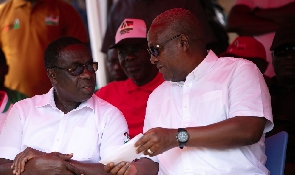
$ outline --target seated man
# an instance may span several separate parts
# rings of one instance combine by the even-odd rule
[[[155,157],[155,161],[159,162],[159,174],[164,175],[202,174],[211,175],[266,175],[270,173],[265,166],[266,159],[264,143],[265,134],[273,128],[270,97],[266,84],[261,73],[253,63],[244,59],[232,58],[218,58],[214,52],[206,50],[206,46],[204,42],[200,24],[193,14],[186,9],[176,8],[164,12],[156,17],[151,24],[147,37],[152,63],[156,64],[166,81],[153,91],[148,99],[144,126],[144,135],[134,144],[139,147],[136,151]],[[136,168],[132,164],[113,167],[111,163],[106,166],[106,171],[114,172],[126,169]]]
[[[275,134],[281,131],[286,131],[288,134],[288,143],[286,155],[285,175],[295,175],[295,106],[294,108],[295,100],[295,23],[287,25],[277,30],[270,49],[272,52],[273,61],[273,65],[276,76],[272,77],[270,82],[269,89],[271,95],[272,103],[272,109],[274,120],[275,125],[273,130],[267,135],[269,136]]]
[[[93,62],[92,56],[87,46],[77,39],[72,37],[64,37],[54,41],[46,48],[44,57],[45,67],[48,76],[53,86],[47,94],[39,95],[20,101],[13,105],[8,116],[0,137],[0,174],[3,175],[15,173],[24,175],[28,174],[41,175],[61,174],[65,175],[70,174],[106,174],[104,170],[104,164],[97,163],[122,145],[129,139],[125,136],[128,131],[127,124],[121,112],[116,108],[93,94],[96,82],[95,73],[97,69],[97,62]],[[19,163],[26,163],[24,168],[19,166]],[[13,170],[10,168],[14,159]]]
[[[118,49],[118,61],[128,77],[128,79],[124,81],[118,81],[110,83],[104,87],[100,88],[96,95],[117,107],[123,113],[128,125],[130,136],[132,138],[143,131],[143,127],[148,97],[152,91],[160,85],[164,80],[162,74],[158,71],[157,67],[150,62],[150,56],[147,50],[147,42],[146,38],[147,30],[145,22],[140,19],[125,19],[117,30],[116,37],[116,44],[111,47]]]

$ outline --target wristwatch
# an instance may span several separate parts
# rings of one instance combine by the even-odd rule
[[[184,149],[183,148],[186,144],[189,138],[189,136],[187,132],[184,128],[178,128],[178,132],[176,136],[176,138],[179,143],[179,144],[180,149]]]

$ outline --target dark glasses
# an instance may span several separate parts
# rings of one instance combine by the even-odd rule
[[[275,56],[279,56],[280,57],[285,56],[290,53],[294,55],[295,55],[295,45],[290,45],[286,46],[280,47],[274,50],[273,53]]]
[[[98,63],[96,62],[90,62],[92,63],[82,64],[78,64],[70,68],[63,68],[55,66],[51,67],[51,69],[56,68],[56,69],[65,70],[73,76],[78,76],[82,74],[84,72],[85,68],[90,72],[93,73],[97,71],[98,67]]]
[[[151,46],[147,48],[149,49],[147,49],[150,55],[155,56],[153,57],[157,57],[159,54],[160,47],[161,48],[163,48],[168,42],[173,40],[179,37],[180,35],[181,37],[181,34],[177,34],[179,35],[174,36],[168,40],[160,44],[155,45],[157,46]]]

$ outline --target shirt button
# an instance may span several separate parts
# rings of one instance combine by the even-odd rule
[[[56,142],[59,142],[59,139],[57,137]]]

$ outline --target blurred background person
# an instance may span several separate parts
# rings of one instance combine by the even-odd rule
[[[77,38],[86,43],[88,43],[88,35],[84,24],[78,12],[74,9],[72,5],[62,0],[9,0],[5,3],[1,4],[0,13],[0,24],[1,28],[0,39],[0,46],[6,56],[7,62],[9,66],[9,70],[5,80],[5,86],[14,90],[16,90],[30,97],[39,94],[44,94],[50,89],[51,84],[47,76],[46,72],[43,68],[44,64],[43,58],[45,47],[52,41],[63,36],[72,36]]]
[[[128,125],[130,136],[132,138],[143,131],[143,126],[146,112],[147,102],[148,99],[153,90],[157,88],[164,80],[162,74],[160,74],[157,67],[150,62],[151,55],[147,52],[148,44],[146,37],[147,31],[145,22],[140,19],[129,19],[124,20],[118,29],[116,35],[116,43],[111,47],[118,48],[118,59],[122,68],[128,77],[128,79],[124,81],[114,81],[99,89],[96,95],[110,103],[119,109],[123,113]]]
[[[272,51],[273,65],[276,76],[272,77],[271,82],[269,86],[269,90],[271,95],[272,109],[274,121],[274,127],[272,131],[267,135],[269,136],[273,135],[281,131],[285,131],[289,133],[286,158],[285,175],[295,175],[295,106],[294,108],[295,100],[295,23],[284,26],[276,31],[270,50]]]
[[[272,60],[271,53],[269,49],[271,45],[274,35],[275,31],[280,27],[284,25],[295,21],[295,0],[236,0],[235,4],[232,7],[228,16],[227,27],[227,32],[234,32],[241,36],[253,36],[260,42],[264,45],[266,52],[266,57],[269,64],[266,71],[265,70],[265,75],[271,77],[275,75],[272,64]]]
[[[227,48],[229,44],[229,37],[226,30],[226,15],[224,10],[217,0],[200,0],[200,2],[206,14],[207,21],[214,34],[216,38],[216,42],[208,44],[210,45],[207,47],[214,51],[217,55],[225,51]]]
[[[218,54],[226,50],[228,43],[228,39],[226,31],[225,26],[221,25],[217,19],[218,13],[217,15],[218,9],[222,12],[221,6],[214,0],[151,0],[118,0],[113,3],[108,14],[107,26],[102,43],[101,51],[104,53],[107,53],[108,48],[115,43],[115,37],[117,29],[125,18],[133,18],[140,19],[144,20],[148,28],[155,17],[161,13],[167,10],[174,8],[183,8],[191,11],[199,20],[203,31],[205,36],[205,43],[207,44],[207,48],[212,50]]]
[[[220,54],[219,53],[219,57],[230,57],[243,58],[253,62],[258,68],[261,72],[263,75],[268,65],[268,63],[266,60],[266,54],[265,49],[262,43],[256,40],[254,37],[250,36],[238,36],[229,46],[226,51]],[[270,79],[268,76],[264,75],[264,76],[266,83],[268,83]]]
[[[112,48],[108,50],[107,55],[106,66],[108,74],[108,82],[117,81],[126,80],[128,78],[121,66],[119,62],[118,55],[118,53],[117,48]]]
[[[5,76],[6,76],[9,70],[9,66],[7,65],[5,56],[2,50],[0,48],[0,91],[4,91],[7,95],[8,99],[7,104],[4,111],[2,112],[6,112],[11,104],[13,104],[20,100],[27,98],[27,96],[15,90],[9,88],[4,85],[5,80]]]

